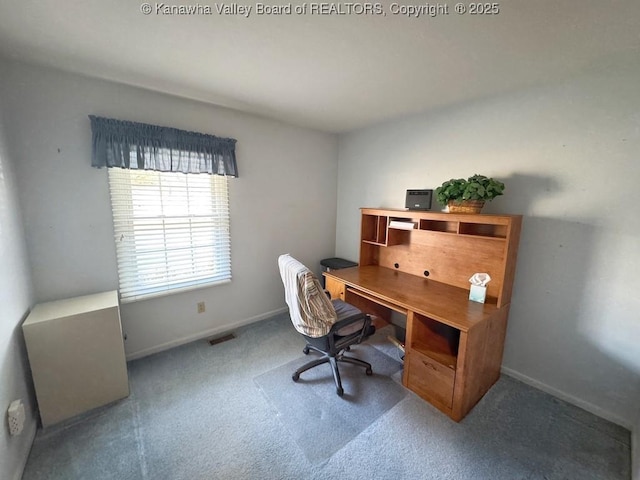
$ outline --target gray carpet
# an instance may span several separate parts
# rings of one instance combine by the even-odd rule
[[[339,364],[344,392],[344,397],[338,397],[329,364],[320,365],[303,373],[297,383],[292,381],[291,375],[300,366],[318,356],[312,352],[255,378],[256,383],[274,407],[280,420],[293,437],[310,462],[317,463],[324,461],[359,434],[384,413],[405,397],[408,391],[390,377],[402,371],[402,364],[372,347],[364,344],[353,347],[349,354],[372,364],[373,375],[367,376],[363,367],[343,363]]]
[[[206,479],[311,479],[316,480],[429,479],[548,479],[628,480],[630,476],[630,432],[504,375],[463,421],[457,424],[411,392],[323,461],[311,461],[254,380],[292,361],[300,361],[304,340],[295,332],[286,314],[235,331],[238,338],[212,347],[203,340],[129,363],[131,397],[67,423],[38,432],[24,473],[24,480],[129,479],[141,480]],[[397,351],[385,341],[385,332],[380,332],[368,344],[398,359]],[[284,372],[289,386],[317,388],[321,385],[292,384],[289,372]],[[329,385],[326,398],[336,397]]]

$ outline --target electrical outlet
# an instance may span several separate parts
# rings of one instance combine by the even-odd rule
[[[20,399],[12,401],[8,409],[7,413],[9,432],[11,436],[19,435],[23,431],[25,419],[25,410],[23,405]]]
[[[198,302],[197,305],[197,309],[198,313],[204,313],[205,311],[205,302]]]

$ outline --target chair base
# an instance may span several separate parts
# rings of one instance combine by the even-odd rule
[[[337,356],[331,356],[325,352],[316,348],[311,345],[304,346],[303,352],[305,355],[309,353],[310,349],[322,354],[323,357],[309,362],[296,370],[292,375],[292,379],[297,382],[299,380],[300,374],[319,365],[326,363],[330,363],[336,387],[336,392],[338,396],[343,396],[344,392],[342,385],[338,366],[338,362],[343,362],[361,366],[366,368],[365,373],[369,376],[373,374],[371,364],[357,358],[344,355],[343,350]]]

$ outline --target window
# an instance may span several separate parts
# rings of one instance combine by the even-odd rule
[[[238,176],[235,148],[236,139],[149,124],[112,119],[90,115],[92,135],[92,151],[91,166],[98,168],[108,167],[117,255],[120,295],[123,302],[127,302],[230,281],[231,271],[228,187],[227,178]]]
[[[231,279],[230,237],[228,183],[226,176],[217,175],[108,168],[115,236],[121,299],[126,302],[227,282]]]

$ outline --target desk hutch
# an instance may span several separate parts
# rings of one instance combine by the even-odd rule
[[[386,321],[390,321],[392,310],[407,316],[403,384],[456,421],[460,421],[499,378],[522,219],[520,215],[481,215],[364,208],[361,212],[360,266],[325,273],[326,285],[333,298],[340,298]],[[490,273],[491,281],[487,287],[487,298],[484,304],[469,301],[469,277],[478,272]]]

